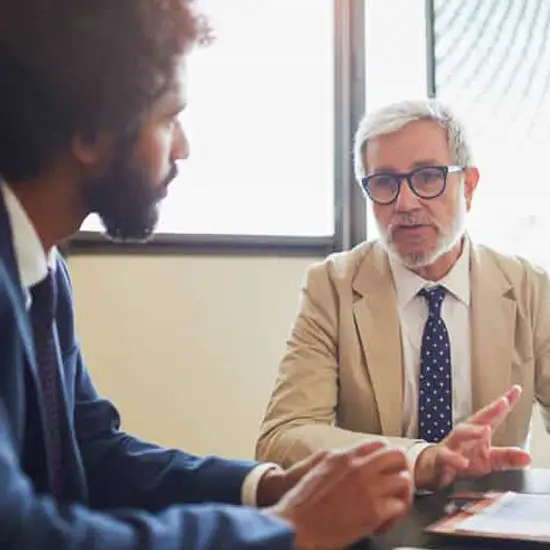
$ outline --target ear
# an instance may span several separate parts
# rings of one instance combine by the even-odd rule
[[[478,184],[479,178],[479,171],[477,167],[473,166],[465,169],[464,175],[465,179],[464,184],[464,190],[467,208],[470,212],[473,197]]]
[[[85,169],[92,170],[106,165],[111,153],[112,147],[112,140],[103,135],[93,138],[86,137],[81,134],[76,134],[72,141],[72,152],[76,160]]]

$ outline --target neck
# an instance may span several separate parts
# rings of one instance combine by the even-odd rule
[[[457,261],[461,254],[463,246],[463,239],[460,239],[458,243],[450,250],[441,256],[428,266],[412,269],[412,271],[424,279],[431,281],[437,281],[441,279],[450,271]]]
[[[19,182],[15,185],[10,186],[32,223],[46,253],[53,247],[61,243],[77,231],[88,213],[83,207],[82,200],[77,191],[79,187],[74,178],[58,171],[24,182]]]

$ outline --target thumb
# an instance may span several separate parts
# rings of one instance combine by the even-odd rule
[[[348,449],[355,457],[367,456],[372,454],[382,449],[387,447],[387,442],[383,439],[378,439],[373,441],[372,440],[363,442]]]
[[[385,532],[400,518],[405,515],[408,510],[409,506],[404,500],[396,498],[389,498],[380,504],[378,516],[379,518],[379,523],[372,534],[381,534]]]
[[[323,450],[315,453],[297,463],[287,470],[287,473],[290,474],[303,475],[314,468],[319,464],[325,460],[328,454],[328,450]]]

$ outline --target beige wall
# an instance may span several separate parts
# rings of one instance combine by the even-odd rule
[[[545,430],[541,416],[537,406],[535,406],[532,427],[531,446],[531,450],[533,457],[535,466],[543,468],[550,468],[550,436]]]
[[[89,367],[100,390],[115,401],[122,413],[126,429],[143,437],[170,446],[180,446],[196,453],[251,458],[261,417],[271,389],[288,332],[297,307],[301,279],[314,258],[162,256],[148,257],[108,257],[74,256],[69,259],[75,293],[78,329]],[[536,465],[550,468],[550,440],[544,432],[538,410],[533,423],[532,447]]]
[[[298,305],[300,283],[307,268],[316,258],[163,256],[117,257],[72,256],[69,263],[74,287],[78,330],[89,368],[100,391],[114,400],[122,413],[125,429],[148,439],[170,446],[181,446],[192,452],[251,458],[262,415],[271,390],[288,333]]]

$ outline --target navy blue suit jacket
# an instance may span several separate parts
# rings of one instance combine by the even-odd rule
[[[238,549],[259,548],[273,550],[293,548],[293,532],[284,524],[253,509],[239,506],[242,482],[255,463],[225,460],[213,457],[200,458],[175,450],[166,450],[143,442],[121,431],[119,415],[112,404],[97,394],[83,361],[74,331],[72,298],[67,267],[60,257],[57,264],[58,302],[56,325],[62,368],[66,499],[57,503],[50,495],[49,463],[42,430],[41,392],[38,385],[31,330],[13,250],[11,231],[5,207],[0,195],[0,547],[4,550],[115,550]]]

